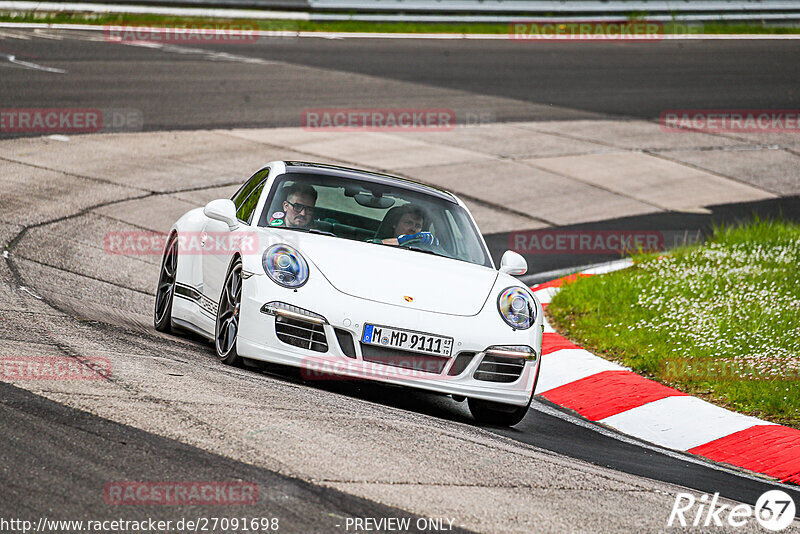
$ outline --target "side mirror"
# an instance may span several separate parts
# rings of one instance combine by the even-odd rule
[[[502,255],[499,271],[513,276],[517,276],[524,275],[528,269],[527,263],[524,257],[518,253],[510,250],[508,250]]]
[[[236,216],[236,209],[234,203],[229,199],[218,199],[210,202],[204,207],[203,213],[209,218],[220,221],[227,224],[230,230],[236,229],[240,224]]]

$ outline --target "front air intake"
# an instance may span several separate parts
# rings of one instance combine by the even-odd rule
[[[348,331],[340,328],[336,328],[334,329],[337,340],[342,351],[347,357],[355,359],[356,355],[354,343],[352,334]]]
[[[298,319],[281,316],[277,316],[275,322],[275,332],[279,340],[289,345],[318,352],[328,352],[328,345],[323,325]]]
[[[522,358],[496,356],[489,354],[485,354],[480,364],[472,376],[477,380],[508,383],[516,381],[521,375],[525,365],[526,360]]]
[[[448,372],[448,376],[457,376],[464,372],[467,367],[474,357],[476,353],[474,352],[460,352],[457,356]]]

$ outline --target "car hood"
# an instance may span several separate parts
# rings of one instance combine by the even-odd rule
[[[470,316],[478,314],[486,301],[498,275],[497,271],[491,268],[395,247],[361,242],[327,236],[284,230],[279,233],[286,238],[287,243],[297,248],[309,262],[314,264],[330,283],[340,292],[356,297],[412,309],[463,316]]]

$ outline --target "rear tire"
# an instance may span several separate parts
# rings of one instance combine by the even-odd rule
[[[156,330],[166,333],[170,333],[173,331],[172,324],[172,309],[176,279],[178,255],[177,239],[175,234],[172,234],[167,244],[162,261],[156,293],[154,312],[154,326]]]
[[[525,406],[519,406],[482,400],[480,399],[468,398],[468,404],[470,411],[475,419],[480,423],[495,426],[513,426],[521,422],[527,413],[530,405],[531,399]]]
[[[241,279],[242,263],[238,256],[232,263],[225,280],[219,302],[215,324],[215,352],[222,363],[233,366],[242,366],[242,359],[237,353],[238,324],[241,300],[242,278]]]

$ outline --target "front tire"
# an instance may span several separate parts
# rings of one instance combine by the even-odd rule
[[[468,399],[468,404],[470,411],[475,419],[480,423],[495,426],[513,426],[522,421],[528,411],[532,397],[525,406],[519,406],[500,403],[471,398]]]
[[[171,234],[162,261],[156,293],[154,312],[154,325],[155,329],[161,332],[168,333],[172,333],[172,309],[176,279],[178,255],[177,239],[175,234]]]
[[[238,325],[241,300],[242,280],[241,276],[242,266],[241,260],[237,257],[233,262],[226,277],[218,307],[215,330],[215,347],[216,353],[221,362],[227,365],[241,366],[242,360],[237,351],[236,345],[239,330]]]

